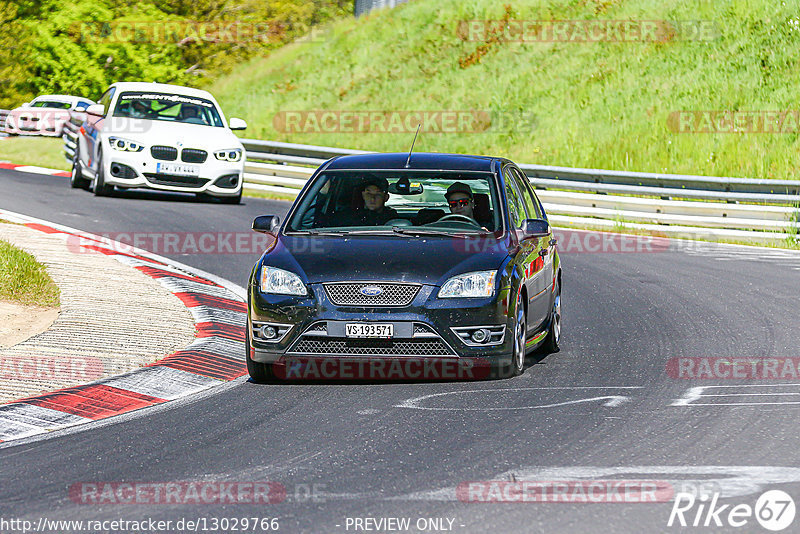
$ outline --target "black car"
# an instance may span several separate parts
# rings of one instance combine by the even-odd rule
[[[372,154],[338,157],[325,162],[308,181],[281,225],[278,216],[260,216],[253,223],[253,230],[269,234],[274,238],[251,272],[248,291],[247,366],[255,383],[276,377],[312,379],[383,378],[479,378],[522,374],[527,352],[539,348],[551,353],[558,350],[561,326],[561,267],[555,241],[543,208],[525,175],[513,162],[503,158],[421,153],[415,154]]]

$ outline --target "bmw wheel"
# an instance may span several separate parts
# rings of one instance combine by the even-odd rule
[[[113,185],[109,185],[105,183],[105,173],[102,152],[98,152],[98,162],[96,174],[93,185],[93,191],[95,196],[110,196],[113,191],[114,187]]]
[[[72,164],[72,169],[70,179],[70,184],[71,188],[87,188],[90,181],[83,177],[80,165],[79,150],[76,144]]]

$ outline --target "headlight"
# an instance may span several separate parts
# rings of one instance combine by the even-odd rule
[[[214,152],[216,159],[224,161],[235,162],[241,160],[242,156],[242,149],[230,149],[228,150],[222,150]]]
[[[444,283],[438,293],[438,298],[492,297],[495,292],[495,286],[496,271],[479,271],[462,274],[451,278]]]
[[[284,270],[266,266],[262,266],[261,271],[260,284],[260,288],[263,293],[274,294],[295,295],[304,296],[308,294],[302,280],[295,274]]]
[[[115,137],[109,137],[109,142],[111,147],[116,150],[122,151],[135,152],[139,152],[144,149],[144,145],[126,139]]]

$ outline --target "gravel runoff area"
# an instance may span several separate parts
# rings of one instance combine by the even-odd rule
[[[51,234],[21,225],[0,223],[0,238],[30,253],[43,265],[61,292],[60,314],[49,329],[13,347],[0,349],[0,404],[44,392],[77,385],[127,372],[152,363],[192,343],[195,337],[195,322],[189,310],[179,299],[151,277],[107,255],[78,247],[63,233]]]

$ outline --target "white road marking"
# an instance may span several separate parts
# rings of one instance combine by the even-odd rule
[[[469,390],[430,394],[406,400],[393,407],[437,411],[502,411],[549,408],[589,402],[606,401],[602,406],[609,407],[615,407],[630,400],[629,396],[619,395],[606,395],[539,405],[533,405],[514,407],[501,407],[497,408],[487,407],[476,408],[462,407],[432,407],[420,405],[423,401],[433,398],[448,396],[487,392],[492,393],[515,391],[550,390],[575,390],[620,389],[626,390],[631,389],[642,389],[641,386],[624,387],[610,386],[606,387],[600,386],[578,386],[574,387],[536,387],[514,388]]]
[[[639,466],[604,467],[596,466],[552,467],[523,467],[505,472],[489,477],[486,481],[503,481],[514,480],[518,482],[534,481],[538,482],[551,481],[585,481],[611,479],[657,480],[670,483],[676,492],[685,491],[689,488],[712,488],[723,498],[738,497],[760,493],[767,487],[772,487],[777,484],[800,483],[800,468],[779,466],[663,466],[644,465]],[[447,487],[434,490],[417,492],[390,498],[393,500],[458,501],[456,487]]]
[[[23,172],[40,174],[51,175],[54,173],[68,172],[61,170],[41,167],[35,166],[18,166],[14,170]]]
[[[700,386],[689,388],[682,397],[673,401],[670,405],[674,407],[687,406],[691,407],[700,406],[745,406],[768,405],[800,405],[800,401],[770,401],[766,400],[755,402],[695,402],[704,398],[717,398],[760,397],[793,396],[800,395],[800,384],[796,383],[788,384],[753,384],[719,385]],[[782,391],[760,392],[747,390],[746,392],[734,391],[727,393],[704,393],[708,390],[718,390],[729,391],[733,388],[790,388],[792,387],[799,391]]]

